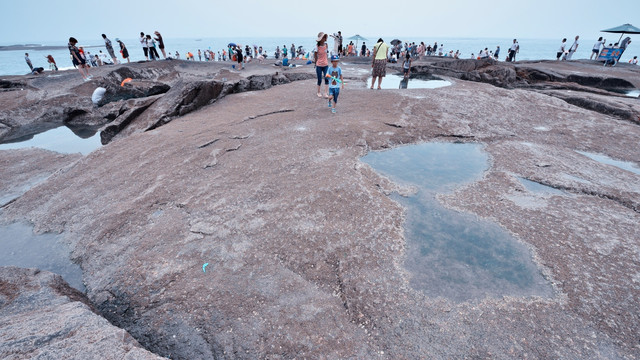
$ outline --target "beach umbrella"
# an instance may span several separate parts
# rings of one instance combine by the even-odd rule
[[[233,47],[238,46],[234,43],[230,43],[229,42],[228,47]]]
[[[393,45],[397,45],[402,43],[402,41],[398,39],[395,39],[391,41],[392,46]]]
[[[602,30],[601,29],[602,32],[613,33],[622,33],[618,42],[621,40],[623,35],[626,34],[640,34],[640,28],[638,28],[630,24],[624,24],[613,28]]]
[[[368,39],[361,36],[358,34],[357,34],[353,36],[348,38],[348,40],[356,40],[356,50],[358,47],[358,41],[362,40],[363,41],[367,40]],[[356,52],[358,52],[357,49]]]

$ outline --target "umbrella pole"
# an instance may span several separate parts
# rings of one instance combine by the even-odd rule
[[[620,42],[624,34],[624,32],[623,32],[620,37],[618,43],[619,45],[620,43]]]

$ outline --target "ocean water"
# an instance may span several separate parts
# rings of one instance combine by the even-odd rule
[[[217,38],[165,39],[165,50],[173,55],[178,51],[183,60],[186,52],[190,51],[197,57],[197,49],[204,50],[221,51],[230,42],[245,45],[252,45],[262,46],[272,59],[277,46],[290,48],[292,44],[303,47],[306,51],[312,50],[315,44],[314,39],[305,37],[277,38],[258,37],[254,38]],[[53,50],[39,50],[37,46],[28,50],[0,50],[0,75],[23,75],[29,73],[29,69],[24,59],[25,52],[29,52],[31,61],[35,67],[44,67],[48,72],[49,66],[45,57],[49,54],[53,56],[60,69],[73,69],[69,53],[66,47],[67,39],[62,39],[54,42],[33,41],[28,43],[46,46],[61,46]],[[388,43],[395,38],[410,42],[423,42],[427,45],[442,44],[447,52],[459,50],[462,54],[461,58],[470,58],[472,53],[477,55],[481,49],[487,48],[493,52],[500,45],[500,61],[504,60],[513,38],[433,38],[428,36],[422,37],[389,37],[383,36],[384,40]],[[519,39],[520,51],[516,58],[518,60],[526,60],[555,59],[555,55],[560,45],[560,39]],[[129,51],[131,61],[137,61],[144,60],[143,52],[137,38],[121,38]],[[107,52],[101,37],[93,39],[79,39],[78,46],[82,46],[92,54],[98,54],[100,50]],[[580,46],[573,59],[587,59],[591,54],[592,46],[596,39],[582,39]],[[640,51],[635,51],[633,42],[620,60],[626,62]],[[365,42],[370,48],[375,42],[379,36],[369,37]],[[0,46],[17,45],[7,40],[0,40]],[[114,48],[119,57],[119,48],[113,35]],[[333,47],[333,40],[329,38],[329,46]],[[362,44],[361,41],[357,43],[359,49]],[[345,44],[350,41],[345,36]]]

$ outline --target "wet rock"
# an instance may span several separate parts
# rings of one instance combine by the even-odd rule
[[[13,267],[0,267],[0,339],[0,357],[4,359],[46,358],[59,359],[162,359],[140,347],[139,343],[125,331],[110,324],[107,320],[96,314],[85,296],[68,285],[59,275],[34,269],[25,269]]]

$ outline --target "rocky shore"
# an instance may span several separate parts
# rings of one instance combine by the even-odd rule
[[[370,90],[365,82],[370,70],[370,62],[347,59],[341,64],[346,80],[336,115],[328,111],[326,101],[316,97],[314,67],[279,68],[270,64],[250,64],[242,71],[231,70],[230,64],[165,61],[94,69],[94,80],[83,84],[77,72],[62,72],[56,76],[13,76],[0,78],[0,142],[21,138],[58,125],[100,128],[103,147],[86,156],[57,154],[34,149],[0,151],[0,223],[29,222],[37,233],[59,232],[72,249],[72,259],[82,267],[87,294],[70,293],[59,277],[34,270],[0,267],[0,341],[0,358],[84,352],[91,358],[253,359],[257,358],[402,359],[496,358],[632,359],[640,356],[640,175],[585,157],[588,152],[640,165],[640,101],[623,93],[640,87],[640,69],[622,64],[612,69],[589,61],[496,63],[492,61],[429,59],[414,62],[415,77],[439,76],[453,85],[436,89]],[[535,262],[554,292],[552,297],[490,297],[460,303],[412,289],[404,263],[407,248],[403,224],[406,210],[390,196],[402,189],[358,159],[369,152],[408,144],[435,142],[479,142],[490,156],[490,167],[478,181],[437,197],[444,206],[494,222],[530,248]],[[528,191],[517,179],[526,179],[563,191],[563,195],[545,196]],[[43,312],[33,312],[33,295],[51,304],[48,321],[40,321]],[[98,86],[106,89],[105,97],[95,106],[90,97]],[[85,318],[94,320],[69,321],[69,310]],[[99,341],[111,333],[120,334],[109,342]]]

